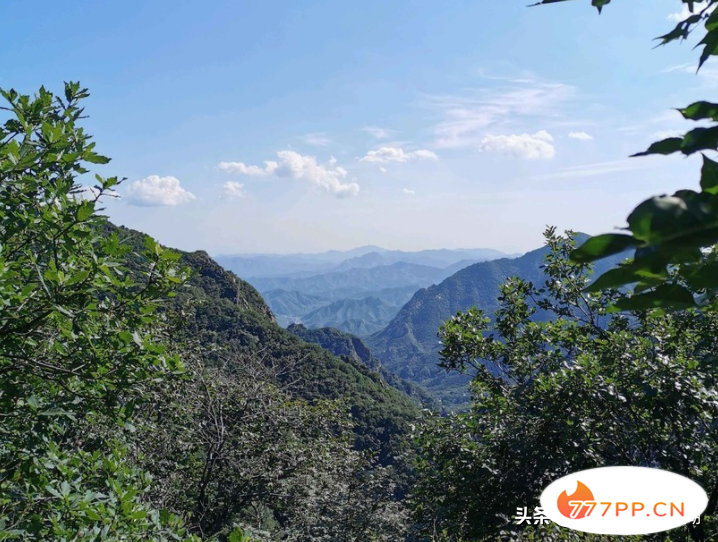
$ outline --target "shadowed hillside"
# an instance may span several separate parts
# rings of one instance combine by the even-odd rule
[[[372,350],[386,368],[403,378],[422,385],[441,399],[447,407],[465,404],[470,398],[467,385],[471,379],[470,375],[448,374],[438,367],[440,344],[437,334],[440,326],[449,318],[459,312],[476,306],[491,316],[498,307],[499,287],[509,278],[514,276],[540,284],[545,280],[541,267],[548,249],[544,247],[513,259],[506,258],[474,264],[459,271],[440,283],[418,291],[383,330],[366,339]],[[596,266],[597,274],[607,270],[624,256],[616,256],[599,262]],[[580,243],[589,236],[580,234],[577,238]]]
[[[378,371],[389,385],[401,391],[410,397],[419,405],[428,408],[438,408],[438,403],[427,391],[417,385],[399,377],[382,366],[362,339],[333,328],[309,329],[300,324],[293,324],[286,329],[308,343],[317,344],[339,357],[348,357],[361,362],[373,370]]]

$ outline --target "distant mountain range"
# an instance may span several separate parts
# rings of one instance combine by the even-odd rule
[[[427,250],[416,252],[393,251],[373,252],[347,259],[337,266],[336,270],[359,268],[367,268],[390,265],[399,262],[410,263],[443,269],[463,261],[485,261],[510,256],[502,252],[491,249],[468,249],[456,250],[440,249],[438,250]]]
[[[474,264],[459,271],[440,283],[418,291],[384,329],[365,339],[374,354],[388,370],[403,378],[421,385],[441,399],[446,406],[457,406],[467,403],[470,397],[467,384],[471,377],[452,373],[448,375],[438,367],[440,343],[437,335],[440,325],[459,311],[464,311],[475,306],[492,315],[498,307],[499,287],[510,277],[515,276],[541,285],[545,279],[541,266],[549,249],[544,247],[514,259],[500,259]],[[594,271],[599,275],[626,257],[619,255],[598,262]]]
[[[280,326],[285,327],[300,320],[301,315],[309,313],[332,302],[328,298],[304,294],[296,291],[288,291],[281,289],[275,289],[262,293],[263,298],[274,314]]]
[[[414,286],[418,289],[442,280],[456,272],[453,267],[446,270],[428,266],[403,262],[398,262],[393,264],[366,268],[352,268],[342,271],[336,271],[304,278],[251,278],[247,280],[261,292],[265,292],[280,289],[287,291],[294,291],[314,296],[324,297],[333,301],[355,297],[382,289]]]
[[[497,250],[489,249],[462,249],[452,250],[444,249],[410,252],[384,249],[376,246],[365,246],[346,251],[331,251],[315,254],[292,254],[286,255],[264,254],[218,255],[215,259],[220,265],[245,279],[281,277],[305,277],[313,275],[356,268],[366,268],[389,265],[399,262],[412,263],[440,268],[444,268],[464,260],[486,260],[510,256]]]
[[[347,252],[334,251],[316,255],[263,255],[218,257],[220,261],[238,273],[249,269],[270,273],[263,276],[246,275],[247,279],[263,296],[280,324],[306,341],[319,344],[338,355],[359,359],[371,367],[383,366],[382,375],[407,392],[407,382],[412,382],[439,400],[444,408],[452,409],[464,407],[470,400],[468,385],[472,375],[448,374],[438,367],[440,346],[438,329],[451,316],[475,306],[492,315],[498,307],[499,287],[509,278],[514,276],[540,284],[545,280],[541,267],[549,248],[543,247],[518,257],[502,257],[500,252],[486,249],[458,250],[429,250],[418,252],[391,251],[374,247],[363,247]],[[619,255],[599,262],[595,273],[600,274],[625,257]],[[588,236],[578,234],[579,243]]]
[[[316,254],[219,256],[218,261],[245,279],[261,292],[280,324],[285,327],[293,323],[300,323],[313,328],[332,327],[361,336],[367,336],[380,330],[391,320],[418,289],[440,282],[462,268],[477,262],[506,255],[493,249],[431,250],[412,252],[388,250],[373,246],[367,246],[344,252],[334,251]]]
[[[314,274],[326,272],[348,259],[362,256],[369,253],[381,253],[387,251],[381,247],[371,246],[366,246],[346,251],[331,251],[315,254],[262,254],[218,255],[214,259],[226,269],[234,272],[239,276],[246,278],[287,276],[299,274]]]

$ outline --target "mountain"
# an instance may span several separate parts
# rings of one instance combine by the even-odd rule
[[[362,256],[368,253],[382,253],[385,249],[374,246],[365,246],[347,251],[338,251],[334,250],[315,254],[290,254],[286,255],[274,254],[217,255],[215,259],[224,268],[244,278],[263,277],[270,277],[314,274],[329,271],[345,260]]]
[[[309,313],[301,318],[301,323],[310,328],[335,327],[342,331],[356,335],[363,336],[370,335],[384,328],[397,313],[400,307],[389,304],[377,297],[367,297],[360,299],[346,299],[335,302]]]
[[[180,262],[192,269],[194,275],[187,287],[182,289],[171,302],[185,311],[183,319],[188,335],[199,344],[210,360],[221,354],[221,360],[227,371],[241,371],[247,357],[259,359],[278,370],[278,384],[297,396],[313,401],[325,399],[342,399],[350,410],[355,423],[355,447],[375,451],[383,464],[393,464],[411,423],[419,414],[417,407],[409,397],[389,386],[380,373],[367,366],[363,361],[348,357],[339,358],[318,346],[309,344],[277,325],[271,311],[255,288],[232,273],[225,270],[204,251],[188,252],[175,251],[180,254]],[[138,253],[142,250],[144,234],[121,227],[112,229]]]
[[[395,315],[401,307],[411,299],[417,290],[416,286],[409,285],[409,286],[390,288],[385,288],[368,292],[363,292],[354,296],[349,297],[348,299],[362,299],[368,297],[374,297],[380,299],[385,302],[396,307]]]
[[[398,262],[402,262],[439,268],[445,268],[453,265],[463,260],[480,261],[485,261],[510,256],[502,252],[491,249],[462,249],[458,250],[438,249],[436,250],[426,250],[414,252],[396,251],[371,252],[363,255],[347,259],[336,267],[337,271],[355,268],[367,268],[390,265]]]
[[[343,271],[357,267],[366,268],[389,265],[400,262],[443,268],[463,260],[487,260],[507,256],[503,253],[492,249],[471,249],[451,250],[445,249],[410,252],[384,249],[380,247],[369,245],[346,251],[338,251],[334,250],[315,254],[260,254],[218,255],[215,260],[225,268],[247,279],[253,278],[304,277],[334,271]]]
[[[300,292],[309,295],[325,297],[335,301],[386,288],[393,288],[410,286],[423,287],[442,280],[448,276],[444,269],[422,265],[403,262],[398,262],[393,264],[368,268],[354,268],[339,272],[334,272],[303,278],[288,278],[284,277],[270,278],[250,278],[249,282],[262,293],[277,289]]]
[[[285,327],[292,323],[301,320],[301,316],[332,303],[329,299],[323,297],[307,295],[296,291],[288,291],[280,289],[276,289],[265,293],[262,296],[273,312],[280,326]]]
[[[441,399],[446,406],[465,404],[470,397],[466,384],[471,380],[468,375],[448,374],[438,367],[440,344],[437,334],[441,324],[459,311],[464,311],[475,306],[492,315],[498,307],[499,287],[510,277],[518,277],[538,283],[545,281],[541,266],[548,251],[547,246],[513,259],[507,258],[473,264],[457,272],[439,284],[418,291],[384,329],[366,339],[374,354],[387,369],[406,379],[421,385]],[[595,267],[597,274],[607,270],[626,257],[619,255],[598,262]],[[578,241],[587,237],[582,235]]]
[[[280,325],[285,326],[294,323],[302,323],[309,327],[332,327],[361,336],[367,336],[380,330],[391,320],[418,289],[439,282],[462,268],[472,264],[475,260],[461,260],[444,269],[403,262],[369,268],[354,268],[341,272],[335,272],[300,278],[286,277],[248,279],[264,296]]]
[[[291,324],[305,322],[305,317],[321,308],[326,308],[332,305],[333,315],[326,310],[316,316],[320,322],[314,322],[312,317],[312,327],[321,323],[323,327],[334,327],[364,335],[373,333],[384,327],[398,312],[403,305],[408,302],[417,290],[417,286],[405,286],[407,287],[389,288],[368,292],[363,292],[342,300],[333,302],[328,298],[279,289],[272,290],[262,295],[274,314],[280,326],[286,327]],[[349,310],[352,314],[352,319],[360,319],[378,325],[378,328],[372,325],[364,332],[344,325],[343,315]],[[378,299],[384,308],[379,315],[371,315],[373,308],[370,303],[359,304],[359,302],[371,298]],[[360,307],[367,312],[362,313],[358,311]],[[353,310],[345,307],[353,305]]]
[[[299,323],[288,326],[287,331],[296,335],[306,342],[316,344],[327,350],[338,357],[347,357],[361,362],[368,367],[380,373],[386,382],[391,386],[401,391],[425,408],[437,408],[439,403],[425,390],[419,386],[401,378],[389,371],[379,363],[363,340],[357,337],[333,328],[309,329]]]

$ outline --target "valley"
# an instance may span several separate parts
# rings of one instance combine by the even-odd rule
[[[217,256],[218,262],[254,286],[263,296],[280,324],[285,327],[296,322],[311,328],[332,327],[356,335],[366,337],[382,330],[418,290],[440,282],[457,271],[478,262],[508,255],[492,249],[430,250],[411,252],[385,250],[378,247],[362,247],[344,252],[334,251],[318,254],[227,256]]]

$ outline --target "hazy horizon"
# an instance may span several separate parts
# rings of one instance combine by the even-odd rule
[[[273,252],[251,253],[244,253],[240,252],[234,253],[212,253],[212,257],[223,257],[236,256],[240,257],[263,256],[306,256],[321,255],[334,252],[343,253],[347,253],[366,248],[374,248],[393,252],[394,251],[410,253],[415,253],[419,252],[447,250],[454,252],[470,251],[475,250],[493,250],[504,253],[508,255],[523,253],[527,251],[513,250],[504,250],[500,248],[488,247],[473,247],[469,248],[465,247],[459,248],[429,248],[414,250],[393,249],[374,245],[363,245],[347,249],[331,249],[315,252]]]

